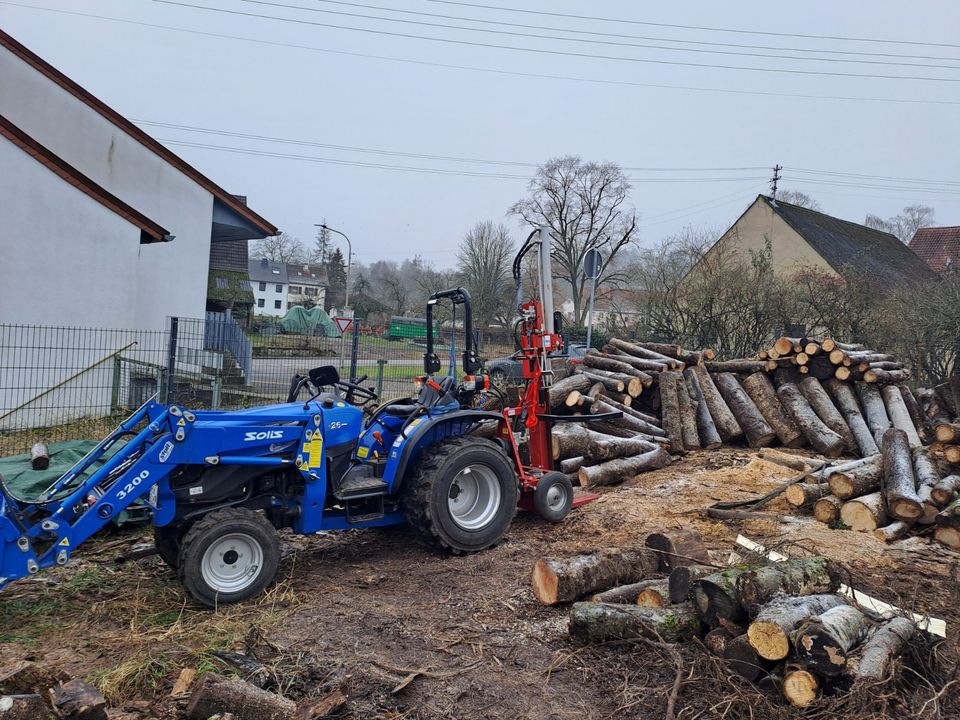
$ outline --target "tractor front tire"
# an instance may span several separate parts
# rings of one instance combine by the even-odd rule
[[[280,560],[280,541],[277,531],[263,515],[246,508],[225,508],[208,514],[192,525],[183,538],[179,554],[178,573],[181,582],[189,594],[200,603],[210,607],[238,602],[258,595],[275,580]]]
[[[402,506],[409,521],[429,545],[455,554],[474,553],[488,548],[499,542],[508,530],[516,512],[519,490],[514,466],[501,447],[486,439],[458,437],[441,441],[423,451],[415,467],[404,480]]]

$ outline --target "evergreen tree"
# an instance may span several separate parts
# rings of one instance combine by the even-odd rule
[[[328,284],[325,300],[325,309],[329,310],[334,307],[343,309],[346,290],[346,267],[344,257],[340,249],[336,247],[329,255],[325,264],[327,272]]]

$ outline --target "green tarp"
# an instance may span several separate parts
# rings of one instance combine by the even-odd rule
[[[294,306],[286,314],[280,322],[283,331],[287,333],[306,335],[314,335],[317,328],[322,328],[322,333],[316,333],[328,337],[340,337],[341,335],[336,325],[322,307],[318,306],[308,310],[301,306]]]

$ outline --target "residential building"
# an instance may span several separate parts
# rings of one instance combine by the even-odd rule
[[[4,32],[0,31],[0,214],[0,283],[4,301],[0,305],[0,323],[163,330],[169,316],[202,317],[207,306],[211,247],[222,241],[242,241],[277,234],[276,227],[103,102]]]
[[[278,317],[286,315],[288,308],[288,286],[287,265],[283,263],[273,262],[266,259],[254,259],[249,260],[248,270],[254,301],[253,311],[255,315],[264,315]]]
[[[942,276],[952,275],[960,271],[960,226],[946,226],[944,227],[930,227],[918,229],[909,243],[909,248],[917,254],[933,271]]]
[[[324,307],[328,282],[326,268],[320,265],[310,264],[287,264],[288,294],[287,298],[288,306],[299,305],[317,306]]]
[[[891,234],[806,208],[782,202],[760,195],[687,274],[688,278],[722,253],[747,257],[750,251],[761,252],[769,242],[774,271],[783,274],[809,269],[845,278],[869,278],[884,287],[935,279],[936,275],[918,255]]]

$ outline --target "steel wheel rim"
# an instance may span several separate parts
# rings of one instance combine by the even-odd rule
[[[558,510],[565,506],[567,495],[566,489],[557,482],[548,488],[546,496],[546,505],[551,510]]]
[[[201,573],[204,581],[210,589],[217,593],[235,593],[246,589],[256,582],[262,570],[263,564],[263,550],[260,542],[247,533],[229,533],[215,540],[205,551],[201,563]]]
[[[495,518],[500,507],[502,495],[499,480],[495,472],[489,466],[477,464],[465,467],[453,478],[448,493],[448,508],[451,518],[456,525],[465,530],[474,531],[484,528]]]

